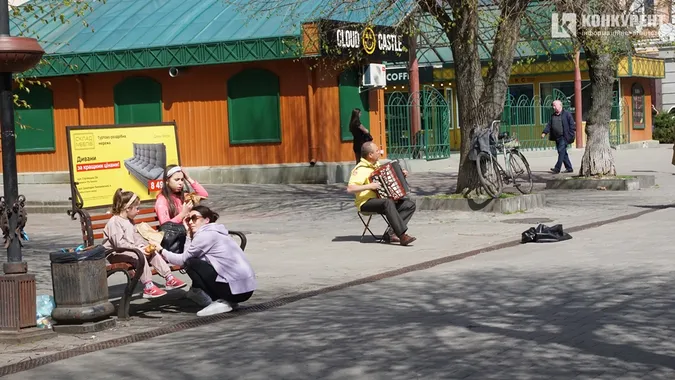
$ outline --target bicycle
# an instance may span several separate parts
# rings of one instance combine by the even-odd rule
[[[494,139],[490,139],[490,152],[480,152],[476,160],[478,176],[484,190],[493,198],[497,198],[502,194],[504,183],[508,184],[513,183],[520,193],[525,194],[531,193],[533,186],[532,174],[528,162],[524,156],[519,150],[519,143],[517,138],[510,136],[509,132],[502,132],[498,134],[496,143],[492,144]],[[490,136],[494,136],[494,132],[498,132],[500,124],[499,119],[492,122],[489,130]],[[500,150],[504,158],[504,166],[506,170],[500,165],[496,156]]]

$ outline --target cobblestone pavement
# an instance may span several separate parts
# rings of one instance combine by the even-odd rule
[[[630,220],[576,233],[571,241],[548,244],[530,244],[482,254],[456,262],[310,298],[261,313],[251,314],[121,347],[75,357],[11,376],[7,380],[31,378],[88,379],[94,372],[97,379],[197,379],[206,378],[235,379],[671,379],[675,378],[675,335],[673,261],[674,250],[669,238],[675,213],[672,207]]]
[[[256,271],[260,287],[251,302],[255,304],[285,296],[345,282],[428,260],[455,254],[519,238],[522,231],[541,221],[550,224],[562,223],[566,227],[581,225],[672,203],[675,198],[675,177],[670,162],[672,150],[662,148],[617,151],[617,163],[621,174],[655,174],[659,187],[633,192],[581,191],[546,191],[549,207],[511,215],[499,215],[475,212],[417,211],[411,223],[409,231],[420,239],[411,247],[360,244],[358,240],[363,229],[355,214],[351,197],[344,193],[343,185],[233,185],[207,186],[211,196],[208,203],[222,213],[221,221],[230,228],[248,232],[249,242],[246,252]],[[0,345],[0,366],[95,342],[144,331],[194,318],[196,307],[182,297],[184,290],[175,290],[168,297],[150,301],[137,298],[132,302],[132,311],[138,316],[129,322],[120,323],[117,329],[84,336],[65,336],[29,345]],[[31,272],[37,276],[38,294],[51,294],[48,253],[56,249],[79,244],[79,224],[63,214],[29,215],[28,231],[31,239],[23,250]],[[412,173],[410,181],[418,195],[451,191],[457,173],[449,172]],[[62,195],[58,187],[44,185],[36,187],[23,186],[23,193],[32,192],[33,199],[54,200]],[[551,166],[553,158],[542,157],[529,160],[541,187],[544,179],[552,177],[544,172]],[[110,277],[110,295],[117,298],[121,293],[121,273]],[[374,221],[376,233],[384,228],[382,220]],[[581,155],[572,155],[573,162],[577,167]]]

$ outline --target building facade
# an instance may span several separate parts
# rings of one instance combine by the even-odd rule
[[[288,15],[250,15],[251,11],[235,10],[218,0],[147,2],[128,2],[108,0],[83,17],[94,31],[79,22],[35,24],[31,30],[39,39],[47,53],[45,62],[26,74],[42,83],[29,85],[30,92],[17,90],[17,94],[31,106],[17,108],[17,165],[20,173],[65,172],[69,171],[66,126],[119,125],[175,122],[177,126],[181,165],[202,168],[226,167],[233,168],[259,166],[273,169],[279,178],[285,171],[353,161],[352,137],[348,125],[353,108],[362,108],[362,123],[371,131],[376,143],[384,146],[384,97],[382,88],[362,86],[362,70],[368,63],[380,62],[407,42],[400,36],[391,36],[397,43],[365,49],[361,38],[348,45],[339,40],[340,31],[363,35],[365,27],[357,14],[334,15],[338,21],[312,18],[321,9],[319,1],[290,21]],[[326,181],[325,175],[305,173],[293,180],[303,182]],[[384,26],[369,26],[370,33],[381,34]],[[65,18],[77,20],[74,9],[69,8]],[[383,14],[380,21],[386,24],[391,20]],[[337,51],[327,52],[325,46],[334,47]],[[231,183],[247,179],[231,178]],[[349,57],[359,57],[350,63]]]

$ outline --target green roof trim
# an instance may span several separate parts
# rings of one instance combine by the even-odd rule
[[[81,74],[86,74],[159,68],[196,66],[203,65],[297,58],[301,56],[301,42],[299,37],[279,37],[244,41],[237,41],[178,46],[163,47],[107,52],[79,53],[45,56],[44,62],[24,74],[25,76],[48,77]]]
[[[43,63],[24,75],[41,77],[184,66],[189,66],[297,58],[301,56],[302,24],[313,20],[326,19],[358,23],[369,22],[380,25],[394,25],[406,17],[416,5],[415,0],[404,0],[393,3],[389,0],[359,0],[348,2],[341,0],[302,0],[290,5],[284,0],[104,0],[85,0],[68,3],[45,0],[33,0],[19,6],[23,17],[11,19],[11,34],[37,38],[46,52]],[[92,7],[82,13],[82,3]]]

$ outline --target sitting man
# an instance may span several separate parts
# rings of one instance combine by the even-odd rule
[[[399,242],[405,247],[417,239],[407,234],[407,224],[411,218],[416,208],[415,203],[407,199],[401,199],[395,202],[391,199],[387,198],[378,198],[375,190],[381,187],[380,183],[376,182],[370,183],[369,177],[379,165],[380,152],[377,145],[372,142],[367,142],[362,145],[360,161],[353,170],[347,188],[348,193],[355,193],[355,205],[360,212],[371,213],[384,214],[391,225],[391,229],[387,229],[382,240],[389,242]],[[404,175],[407,176],[407,171],[403,170]]]

